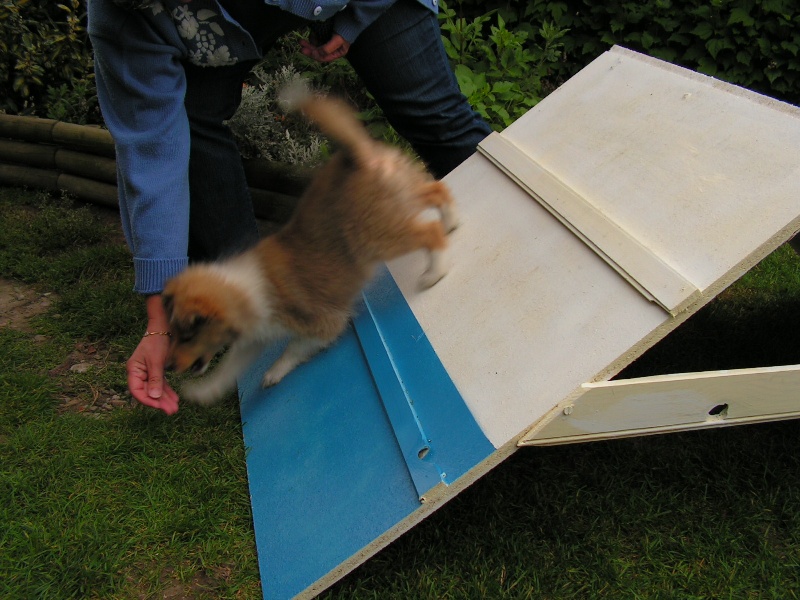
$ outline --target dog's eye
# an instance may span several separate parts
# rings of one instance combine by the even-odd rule
[[[179,341],[183,343],[190,342],[195,338],[197,334],[207,322],[206,318],[198,315],[194,315],[186,322],[181,324],[177,329],[178,330],[177,335]]]

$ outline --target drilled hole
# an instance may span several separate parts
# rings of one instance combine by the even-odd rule
[[[420,459],[424,459],[430,451],[430,447],[426,446],[422,448],[421,448],[418,453],[418,458]]]
[[[711,416],[725,416],[727,413],[729,407],[727,403],[723,403],[715,406],[707,413]]]

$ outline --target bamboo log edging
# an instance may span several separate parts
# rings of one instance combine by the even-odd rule
[[[116,185],[116,161],[112,158],[91,154],[49,145],[0,139],[0,161],[7,163],[20,163],[27,166],[64,172]]]
[[[245,159],[243,163],[246,177],[249,185],[253,188],[272,191],[291,196],[299,197],[309,184],[313,169],[306,167],[261,159]]]
[[[112,158],[115,156],[113,139],[108,131],[94,126],[78,125],[44,118],[8,115],[0,115],[0,137],[32,142],[53,144]]]
[[[53,192],[64,191],[83,200],[113,208],[118,208],[117,186],[65,173],[31,167],[8,165],[0,163],[0,184],[22,187],[29,187]]]
[[[50,191],[65,191],[83,200],[111,207],[118,208],[114,144],[109,132],[98,127],[72,124],[48,119],[0,114],[0,185],[28,187]],[[289,218],[300,195],[306,188],[311,178],[311,169],[262,159],[244,160],[245,172],[250,188],[255,213],[258,218],[276,222],[284,222]]]

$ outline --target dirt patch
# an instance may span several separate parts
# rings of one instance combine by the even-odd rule
[[[49,375],[59,381],[59,386],[61,390],[59,412],[72,411],[94,416],[100,416],[113,410],[132,407],[132,398],[128,392],[121,393],[92,382],[92,378],[85,379],[78,385],[69,374],[100,373],[112,363],[122,362],[122,357],[113,353],[104,345],[78,342],[65,358],[61,364],[49,371]]]
[[[101,344],[78,342],[69,352],[61,363],[49,371],[49,375],[58,381],[60,404],[58,408],[59,412],[76,412],[94,416],[100,416],[116,409],[129,408],[133,405],[129,392],[122,393],[102,386],[84,382],[79,384],[74,381],[72,374],[99,373],[107,369],[109,364],[119,362],[123,359]],[[31,320],[35,317],[46,313],[51,307],[56,298],[55,294],[47,292],[42,293],[34,287],[18,282],[0,278],[0,326],[31,335],[34,342],[43,344],[48,340],[47,336],[35,333]]]
[[[205,595],[208,597],[214,597],[214,592],[220,588],[224,580],[230,576],[230,571],[220,573],[221,577],[214,576],[216,574],[201,570],[197,572],[187,581],[180,581],[175,572],[169,568],[165,568],[162,574],[162,581],[165,585],[162,596],[164,600],[183,600],[194,599],[201,595]]]
[[[32,329],[30,325],[31,318],[44,313],[50,308],[53,299],[51,293],[39,293],[32,287],[0,278],[0,327],[7,327],[19,331],[30,333]]]

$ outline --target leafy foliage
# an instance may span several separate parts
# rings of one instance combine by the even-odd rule
[[[102,123],[94,77],[83,77],[68,83],[63,83],[57,86],[48,86],[43,104],[46,118],[78,124],[95,124]]]
[[[568,32],[545,21],[538,30],[527,24],[509,30],[504,17],[495,11],[468,19],[441,1],[440,19],[446,53],[455,65],[455,73],[462,91],[476,110],[489,122],[498,128],[509,125],[547,94],[547,78],[560,58],[563,37]],[[534,42],[537,37],[542,39],[541,45]]]
[[[710,2],[697,0],[678,3],[667,0],[658,0],[644,7],[634,2],[607,4],[594,3],[584,14],[576,14],[575,18],[583,19],[582,30],[588,32],[588,27],[600,34],[599,43],[607,45],[617,43],[734,83],[793,102],[800,100],[798,89],[800,82],[800,16],[792,0],[714,0]],[[600,49],[584,35],[583,39],[576,37],[574,51],[583,55]]]
[[[62,3],[37,2],[29,0],[0,0],[0,109],[11,113],[47,115],[49,103],[57,105],[59,111],[64,111],[76,94],[88,102],[92,102],[94,85],[91,49],[85,29],[85,9],[83,0],[66,0]],[[98,118],[95,102],[79,120],[85,121],[88,115]]]
[[[488,10],[496,10],[514,31],[550,22],[557,31],[569,30],[569,35],[562,37],[563,60],[557,65],[558,75],[564,78],[570,76],[612,45],[618,44],[793,103],[800,103],[800,17],[795,0],[667,0],[607,2],[597,0],[537,0],[523,2],[460,0],[460,10],[469,15],[483,15]]]
[[[461,87],[477,110],[498,129],[510,123],[563,81],[615,43],[793,103],[800,103],[800,15],[793,0],[662,0],[606,2],[598,0],[453,0],[440,3],[440,21],[444,43]],[[29,0],[0,0],[0,111],[42,116],[81,123],[101,123],[96,97],[89,44],[85,30],[85,0],[65,0],[61,3],[46,3]],[[276,71],[293,62],[301,72],[310,74],[314,84],[355,99],[358,105],[373,111],[375,103],[365,94],[350,66],[344,60],[322,68],[296,53],[298,32],[267,54],[267,71]]]

